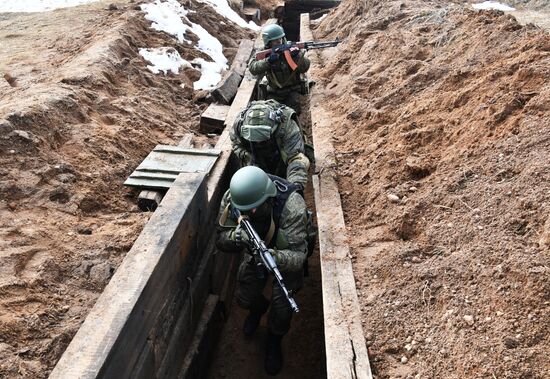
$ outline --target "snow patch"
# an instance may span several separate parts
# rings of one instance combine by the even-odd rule
[[[156,0],[152,3],[141,5],[141,9],[146,13],[145,18],[153,23],[151,27],[156,30],[163,31],[177,38],[181,43],[186,42],[190,44],[193,43],[185,37],[186,32],[190,31],[199,38],[196,48],[203,52],[211,58],[214,62],[208,62],[200,58],[195,59],[192,63],[199,65],[202,73],[201,78],[193,84],[195,89],[212,89],[221,79],[221,74],[223,70],[227,68],[227,59],[223,54],[223,47],[219,40],[213,36],[205,29],[200,25],[191,22],[187,17],[188,11],[176,0]]]
[[[474,9],[483,10],[492,10],[509,11],[513,11],[516,9],[514,8],[509,6],[495,1],[486,1],[482,3],[471,4]]]
[[[173,48],[165,47],[150,49],[141,48],[138,53],[146,60],[153,64],[146,67],[151,71],[156,74],[160,72],[166,74],[170,71],[178,75],[180,67],[188,68],[192,67],[191,63],[183,59],[177,51]]]
[[[49,11],[61,8],[66,8],[99,1],[100,0],[18,0],[20,1],[12,0],[0,0],[0,13],[23,12],[40,12]]]
[[[250,29],[256,31],[260,30],[260,26],[259,26],[252,21],[247,22],[238,14],[231,8],[227,0],[198,0],[199,2],[204,3],[210,4],[217,12],[219,14],[232,21],[238,25],[242,27]]]

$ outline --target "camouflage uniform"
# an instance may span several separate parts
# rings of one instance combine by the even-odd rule
[[[233,151],[240,160],[242,166],[254,165],[273,175],[284,177],[289,181],[300,185],[305,188],[307,181],[307,175],[310,164],[309,160],[305,155],[303,134],[297,122],[296,113],[290,108],[282,105],[272,100],[252,102],[249,108],[241,113],[237,118],[230,133]],[[251,142],[249,137],[244,139],[243,135],[248,132],[243,124],[247,123],[256,124],[250,126],[266,125],[267,121],[271,123],[271,130],[267,140],[260,142]],[[257,113],[268,114],[274,109],[278,109],[282,121],[271,120],[260,117],[254,117]]]
[[[303,197],[296,192],[292,192],[284,204],[275,233],[267,247],[276,250],[277,264],[288,289],[296,292],[303,285],[303,265],[307,258],[306,225],[306,207]],[[259,279],[254,259],[250,254],[244,254],[238,273],[237,303],[243,308],[250,309],[259,298],[263,298],[263,290],[268,280],[273,279],[267,274],[263,279]],[[270,330],[278,335],[285,335],[289,329],[293,311],[279,286],[273,281],[271,305],[268,317],[268,325]],[[229,216],[230,198],[229,190],[223,197],[218,216],[219,220],[217,231],[217,246],[220,250],[231,253],[240,253],[241,249],[230,236],[237,225],[236,221]],[[265,239],[273,217],[269,216],[259,220],[250,219],[259,236]],[[276,198],[269,198],[273,205],[277,202]],[[281,190],[275,181],[279,197]],[[279,178],[271,177],[283,183],[286,182]]]
[[[310,61],[305,55],[305,50],[300,50],[297,56],[292,58],[298,67],[293,71],[286,61],[285,57],[281,54],[279,60],[272,64],[267,59],[257,61],[254,56],[250,61],[248,66],[251,73],[259,77],[266,76],[268,82],[267,93],[267,99],[274,99],[292,108],[299,114],[301,113],[300,100],[300,95],[302,92],[302,81],[301,74],[306,73],[310,66]]]

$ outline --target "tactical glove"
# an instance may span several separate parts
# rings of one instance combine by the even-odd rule
[[[268,249],[269,252],[272,256],[277,264],[280,264],[280,256],[277,250],[273,249]]]
[[[240,225],[238,225],[234,230],[232,233],[231,238],[235,243],[237,245],[241,247],[248,247],[250,246],[250,242],[248,236],[244,230],[242,229]]]
[[[270,64],[273,64],[279,61],[279,54],[273,53],[271,53],[267,59]]]
[[[295,47],[294,47],[290,49],[290,53],[293,58],[295,58],[299,56],[300,51],[301,50]]]

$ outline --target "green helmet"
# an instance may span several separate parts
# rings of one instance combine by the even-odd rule
[[[234,174],[230,182],[231,205],[243,212],[256,208],[265,202],[269,197],[273,197],[277,195],[277,190],[274,184],[265,172],[260,168],[253,166],[248,166],[240,169]]]
[[[282,27],[276,24],[271,24],[264,27],[261,32],[263,41],[266,48],[269,44],[269,42],[280,38],[284,38],[285,37],[285,33]]]

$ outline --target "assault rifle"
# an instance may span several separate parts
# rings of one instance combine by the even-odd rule
[[[315,42],[311,41],[303,42],[296,42],[287,44],[283,44],[258,52],[255,56],[256,60],[262,60],[268,57],[273,53],[278,54],[283,54],[287,62],[293,71],[297,68],[297,64],[293,60],[291,55],[291,51],[295,48],[308,50],[325,48],[337,46],[342,41],[337,39],[333,41],[327,41]]]
[[[285,285],[281,274],[273,257],[270,253],[263,240],[258,235],[248,219],[241,216],[240,211],[236,209],[232,209],[238,217],[239,223],[248,237],[251,244],[252,253],[256,260],[257,267],[262,275],[265,275],[263,271],[263,267],[274,276],[276,280],[286,297],[292,309],[295,313],[299,313],[299,308],[290,291],[288,291]]]

